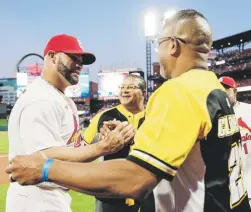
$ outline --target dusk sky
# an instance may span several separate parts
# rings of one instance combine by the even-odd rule
[[[219,1],[215,0],[178,0],[174,1],[162,0],[82,0],[73,0],[69,1],[57,0],[52,1],[50,0],[37,1],[31,0],[2,1],[0,8],[0,47],[0,77],[10,77],[14,75],[16,62],[23,56],[28,53],[37,53],[42,54],[44,48],[48,40],[54,35],[64,33],[78,37],[86,50],[92,52],[96,55],[97,59],[94,65],[90,66],[91,75],[91,79],[96,81],[97,71],[101,68],[108,69],[113,67],[117,68],[136,67],[141,68],[145,71],[145,49],[144,26],[144,14],[149,11],[153,11],[161,14],[170,9],[178,9],[193,8],[203,13],[207,18],[212,27],[213,33],[213,40],[217,39],[251,29],[251,0],[228,1],[224,0]],[[153,54],[153,60],[156,60],[156,55]]]

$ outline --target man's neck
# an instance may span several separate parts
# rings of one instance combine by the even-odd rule
[[[133,107],[122,105],[126,110],[133,114],[136,114],[140,112],[144,111],[144,105],[142,105],[144,104],[140,105],[137,107],[138,106],[134,107],[136,106]]]
[[[51,74],[46,73],[48,72],[43,72],[41,76],[41,77],[49,83],[54,87],[63,93],[64,93],[67,86],[65,86],[61,79],[60,78],[60,77],[54,74],[55,75]]]
[[[181,75],[182,75],[182,74],[194,69],[200,69],[207,70],[208,68],[207,62],[203,61],[205,60],[199,59],[192,59],[194,60],[190,59],[191,60],[187,59],[186,59],[186,60],[179,65],[181,66],[177,66],[175,70],[173,72],[171,76],[171,78],[175,78]],[[185,67],[184,65],[185,63]]]

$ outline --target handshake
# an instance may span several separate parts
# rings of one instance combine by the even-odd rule
[[[98,139],[99,144],[103,146],[103,151],[104,149],[105,154],[111,154],[116,152],[123,148],[123,147],[127,145],[131,145],[135,142],[133,141],[136,131],[135,127],[127,122],[123,122],[114,120],[115,121],[108,121],[104,122],[102,128],[100,128],[100,131]]]

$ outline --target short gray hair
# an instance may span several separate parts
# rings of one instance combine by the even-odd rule
[[[146,82],[144,78],[138,75],[133,74],[129,74],[125,79],[127,78],[131,78],[138,79],[139,80],[138,87],[143,91],[147,90],[146,89]]]

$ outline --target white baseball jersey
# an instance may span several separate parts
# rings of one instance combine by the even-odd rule
[[[81,145],[82,137],[80,129],[76,106],[73,101],[40,77],[39,77],[30,84],[24,93],[18,99],[10,115],[8,128],[9,144],[9,159],[10,159],[17,155],[30,154],[42,150],[53,147],[73,145],[77,147]],[[28,189],[25,189],[16,183],[11,183],[8,193],[10,196],[27,195]],[[65,189],[55,184],[46,182],[36,186],[43,187],[41,190],[48,188],[60,188],[60,190]],[[56,197],[61,195],[59,191],[58,195],[55,195],[55,199],[51,201],[52,205],[57,202]],[[59,207],[61,204],[59,200],[57,205],[58,211],[64,210]],[[9,206],[7,200],[7,207],[9,207],[14,203],[9,200]],[[10,197],[9,195],[8,200],[16,199],[15,197]],[[35,195],[33,189],[31,196]],[[69,202],[63,195],[62,198]],[[54,211],[53,207],[49,209]]]
[[[244,154],[243,159],[243,168],[244,180],[245,178],[249,198],[251,198],[251,105],[246,103],[241,102],[237,102],[235,106],[234,107],[235,112],[238,119],[238,123],[240,127],[241,137],[243,150]]]

